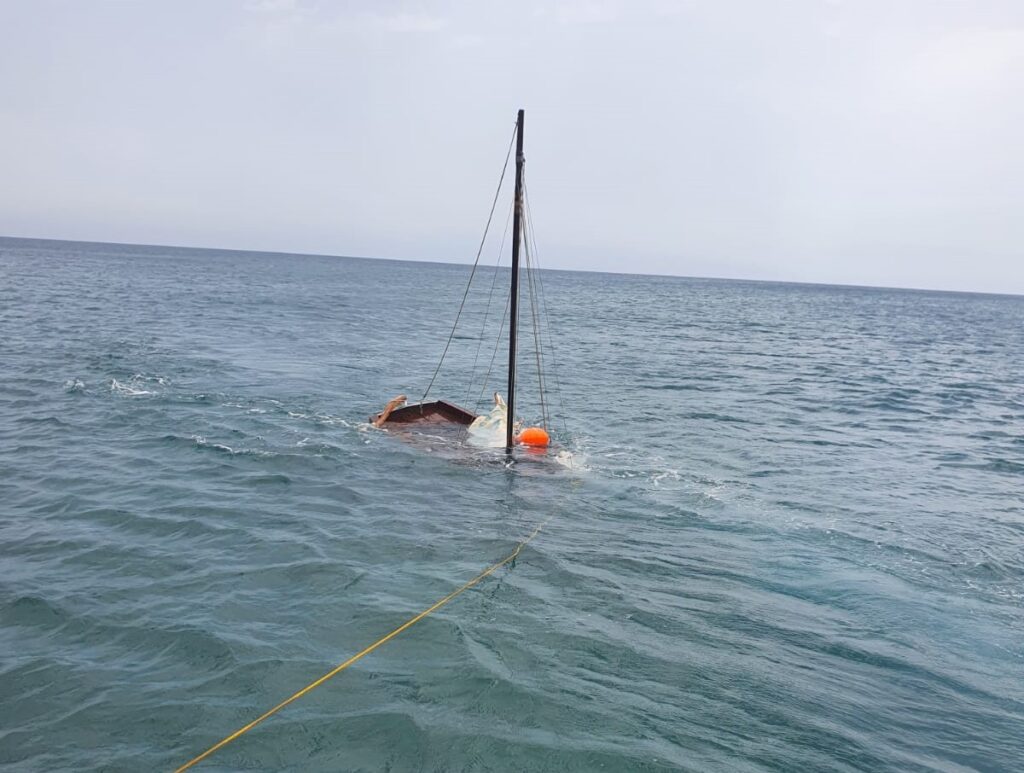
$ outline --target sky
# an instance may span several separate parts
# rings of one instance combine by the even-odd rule
[[[528,190],[541,263],[548,268],[1024,293],[1024,2],[991,0],[568,0],[564,2],[332,2],[328,0],[93,0],[0,0],[0,235],[468,262],[475,256],[518,108],[524,108]]]

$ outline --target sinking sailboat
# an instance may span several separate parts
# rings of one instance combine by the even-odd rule
[[[520,257],[524,231],[524,159],[523,149],[524,111],[520,109],[517,116],[514,140],[516,155],[514,196],[512,214],[512,238],[511,277],[507,309],[509,322],[508,343],[507,398],[503,401],[499,395],[495,395],[495,409],[488,415],[479,416],[472,411],[446,400],[426,401],[433,379],[420,402],[393,408],[389,405],[385,411],[370,420],[378,426],[393,429],[412,429],[433,435],[465,439],[472,428],[493,429],[499,420],[505,427],[504,447],[509,455],[518,443],[537,448],[549,445],[546,411],[542,409],[544,426],[522,428],[517,432],[516,398],[517,344],[519,308]],[[538,357],[538,383],[543,407],[543,381]],[[441,358],[442,364],[455,331],[454,326]],[[496,204],[504,176],[503,170],[495,200]],[[534,309],[535,336],[538,322]],[[495,212],[492,204],[491,217]]]

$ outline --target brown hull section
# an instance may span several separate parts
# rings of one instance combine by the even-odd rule
[[[386,420],[384,424],[412,424],[429,423],[433,424],[452,423],[467,426],[477,418],[475,414],[454,404],[444,401],[429,402],[405,406],[392,411]]]

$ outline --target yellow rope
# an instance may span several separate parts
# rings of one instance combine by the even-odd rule
[[[449,594],[319,678],[312,682],[247,724],[176,769],[174,773],[182,773],[254,728],[270,717],[324,683],[449,602],[465,591],[479,583],[498,569],[514,560],[528,543],[533,540],[550,519],[547,519],[536,527],[525,539],[521,541],[509,555],[486,569],[471,580]]]

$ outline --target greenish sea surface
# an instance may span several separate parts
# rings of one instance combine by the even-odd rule
[[[505,556],[540,522],[552,519],[515,562],[201,764],[197,771],[1014,771],[1024,766],[1024,297],[560,272],[542,273],[562,395],[551,389],[555,436],[572,464],[525,458],[506,466],[501,453],[408,443],[364,423],[393,394],[417,396],[430,379],[467,279],[466,266],[342,258],[2,239],[0,249],[0,768],[15,771],[170,771]],[[490,355],[495,333],[481,322],[486,293],[473,297],[433,395],[473,405],[505,376],[500,355],[493,385],[469,385]],[[526,340],[522,410],[529,421],[538,416]]]

